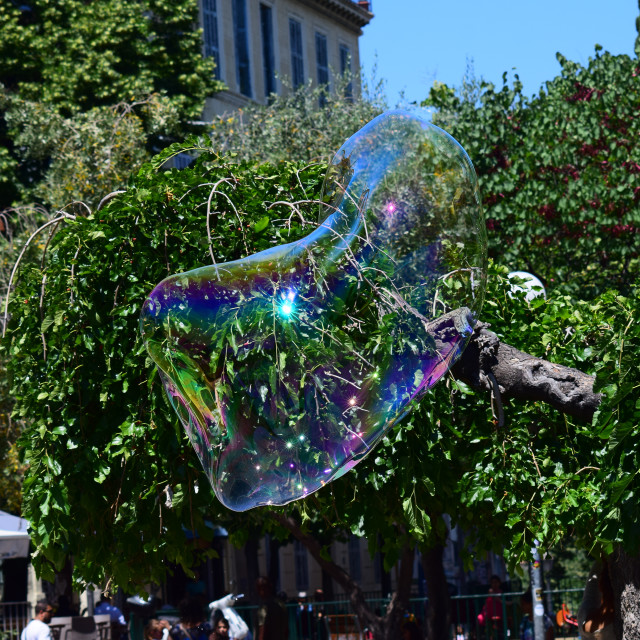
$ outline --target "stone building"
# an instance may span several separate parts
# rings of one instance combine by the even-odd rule
[[[216,76],[226,84],[228,89],[208,99],[204,112],[204,119],[241,107],[250,100],[265,104],[272,93],[281,94],[285,89],[283,78],[294,88],[310,80],[315,84],[332,84],[332,74],[348,71],[357,72],[360,66],[358,38],[373,16],[370,2],[363,0],[356,2],[349,0],[199,0],[205,55],[214,57],[216,64]]]

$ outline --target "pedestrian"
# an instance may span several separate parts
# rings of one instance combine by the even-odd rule
[[[503,618],[502,589],[501,579],[496,575],[492,575],[490,581],[489,595],[486,599],[483,608],[476,618],[483,634],[486,628],[491,629],[494,635],[500,637],[502,632]]]
[[[171,630],[170,635],[173,640],[208,640],[212,630],[211,624],[205,618],[204,608],[201,604],[199,600],[193,597],[187,597],[179,603],[178,608],[180,615],[180,620]]]
[[[313,611],[314,615],[314,631],[313,636],[314,640],[327,640],[328,636],[328,627],[327,618],[324,606],[325,599],[323,589],[317,588],[314,594],[314,607]]]
[[[112,640],[126,640],[128,636],[128,629],[126,620],[121,610],[114,604],[110,598],[103,594],[100,599],[99,603],[94,608],[94,615],[104,615],[108,614],[110,616],[111,636]]]
[[[215,631],[221,618],[223,618],[228,628],[227,634],[230,640],[242,640],[245,638],[252,640],[252,636],[246,623],[237,612],[232,605],[239,599],[243,597],[243,594],[229,594],[221,598],[208,604],[208,608],[211,613],[211,621],[212,627]]]
[[[109,614],[112,625],[116,624],[122,627],[126,627],[126,621],[123,614],[119,608],[113,604],[110,598],[103,594],[100,599],[99,603],[94,608],[94,615],[104,615]]]
[[[144,640],[168,640],[168,638],[171,627],[170,623],[166,620],[160,620],[155,618],[150,620],[145,627],[143,634]]]
[[[229,622],[223,617],[219,617],[213,631],[209,637],[209,640],[229,640]]]
[[[51,640],[51,632],[49,626],[53,613],[53,609],[46,600],[39,600],[35,606],[35,617],[30,621],[21,634],[21,640]]]

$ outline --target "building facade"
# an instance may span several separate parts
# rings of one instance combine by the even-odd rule
[[[332,84],[332,75],[358,71],[360,66],[358,39],[362,31],[372,18],[370,2],[363,0],[356,2],[349,0],[200,0],[201,23],[203,28],[204,55],[213,57],[216,63],[216,77],[224,82],[228,88],[207,100],[204,113],[205,121],[214,116],[242,107],[250,100],[266,105],[271,94],[280,94],[290,86],[294,89],[310,80],[315,84]]]

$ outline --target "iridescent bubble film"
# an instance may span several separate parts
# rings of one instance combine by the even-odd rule
[[[370,452],[386,431],[409,411],[460,355],[470,336],[483,296],[486,274],[486,240],[475,172],[465,151],[453,138],[418,115],[399,110],[380,115],[351,137],[335,155],[324,183],[325,196],[318,226],[305,238],[233,262],[203,267],[166,278],[151,293],[142,309],[141,326],[149,353],[158,366],[169,397],[186,430],[218,498],[230,509],[241,511],[260,505],[281,505],[309,494],[345,473]]]

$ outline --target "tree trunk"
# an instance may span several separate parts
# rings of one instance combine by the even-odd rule
[[[279,513],[274,513],[273,517],[298,540],[303,544],[321,568],[328,573],[331,577],[347,594],[351,605],[362,627],[369,629],[375,640],[384,640],[384,628],[383,619],[376,615],[365,601],[364,595],[359,586],[343,568],[333,561],[323,556],[321,544],[312,535],[305,533],[293,518]]]
[[[638,640],[640,636],[640,556],[630,556],[619,547],[608,559],[610,575],[615,597],[616,606],[615,617],[615,631],[617,640]]]
[[[381,597],[384,598],[390,595],[392,590],[391,583],[391,574],[385,570],[384,554],[381,550],[377,555],[377,562],[379,562],[381,590]],[[378,536],[377,542],[379,550],[383,548],[382,538],[379,534]]]
[[[322,582],[322,587],[325,601],[331,602],[335,600],[335,595],[333,583],[331,576],[325,569],[321,568]]]
[[[267,576],[275,591],[278,591],[280,587],[280,553],[281,543],[267,533],[269,542],[268,548],[269,552],[267,560]]]
[[[428,606],[427,629],[427,640],[448,640],[450,623],[450,604],[448,586],[443,566],[443,558],[444,546],[440,544],[422,552],[422,563],[427,585]]]
[[[415,550],[413,546],[409,547],[405,545],[401,556],[397,588],[393,594],[388,606],[384,620],[384,640],[395,640],[402,637],[402,625],[408,609],[413,575],[413,569]]]

